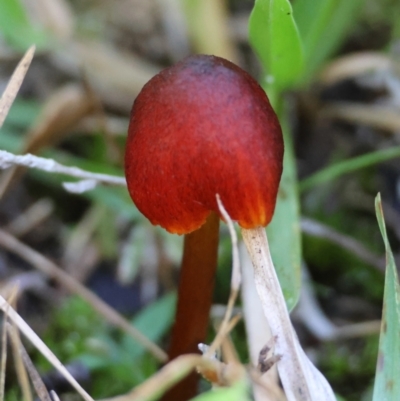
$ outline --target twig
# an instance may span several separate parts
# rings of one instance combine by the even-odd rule
[[[332,242],[353,253],[365,262],[374,267],[381,272],[385,271],[384,259],[372,253],[358,241],[351,237],[341,233],[315,220],[304,217],[301,220],[301,228],[304,233],[315,237],[327,239]]]
[[[150,352],[159,360],[163,362],[167,360],[167,354],[160,348],[135,328],[120,314],[83,285],[65,272],[52,262],[39,253],[19,241],[4,231],[0,229],[0,245],[6,249],[17,254],[23,259],[30,263],[39,270],[57,281],[71,292],[77,294],[90,304],[96,311],[103,315],[108,322],[122,329],[126,332]]]
[[[6,323],[8,320],[8,307],[3,313],[2,338],[1,336],[1,351],[0,384],[0,401],[4,401],[5,381],[6,370],[7,354],[7,327]]]
[[[54,209],[54,204],[50,199],[46,198],[41,198],[32,205],[25,210],[7,225],[6,230],[16,237],[20,237],[26,234],[46,219],[51,215]]]
[[[150,401],[158,399],[163,393],[187,375],[199,365],[211,368],[211,363],[206,360],[201,356],[196,354],[187,354],[176,358],[166,365],[162,369],[140,385],[135,388],[127,394],[105,399],[101,401]]]
[[[368,73],[369,75],[373,71],[382,71],[386,73],[392,69],[395,64],[391,58],[381,52],[366,51],[362,52],[353,53],[340,57],[336,58],[325,67],[322,71],[319,78],[323,85],[332,85],[343,80],[362,76]]]
[[[335,336],[332,340],[337,340],[355,338],[379,333],[381,329],[381,320],[371,320],[371,321],[349,324],[345,326],[337,327]]]
[[[20,341],[19,347],[20,345],[20,353],[25,366],[37,395],[41,401],[52,401],[47,389],[43,381],[28,354],[25,348]]]
[[[31,154],[21,155],[15,155],[9,152],[0,149],[0,169],[5,169],[15,165],[38,169],[49,172],[63,174],[85,180],[84,182],[87,183],[87,180],[94,181],[98,183],[126,186],[126,182],[125,178],[106,174],[94,173],[86,171],[77,167],[73,167],[65,166],[51,159],[36,156]],[[76,185],[73,189],[77,192]],[[93,189],[93,184],[92,186],[88,189]]]
[[[231,283],[231,287],[234,291],[238,291],[240,287],[241,281],[240,262],[238,246],[238,240],[236,231],[233,224],[232,220],[224,207],[219,195],[216,195],[218,207],[228,227],[230,233],[232,245],[232,270]]]
[[[13,323],[13,324],[6,323],[7,327],[7,331],[11,341],[10,342],[12,347],[14,359],[15,367],[19,384],[21,389],[24,401],[32,401],[33,399],[31,389],[27,372],[26,368],[23,362],[22,355],[20,351],[22,346],[20,338],[19,333],[16,327],[16,323],[13,318],[11,313],[9,310],[9,315]]]
[[[219,330],[214,340],[207,351],[205,355],[212,355],[221,344],[229,329],[229,323],[233,309],[239,290],[241,281],[240,266],[236,232],[231,219],[224,207],[218,194],[216,196],[219,209],[228,226],[231,237],[232,245],[232,257],[233,261],[232,265],[231,290],[224,318],[222,322]]]
[[[53,389],[52,391],[51,389],[50,393],[52,400],[53,401],[60,401],[59,397],[58,396]]]
[[[0,308],[3,312],[7,313],[9,318],[19,329],[32,343],[46,358],[57,370],[61,372],[68,381],[86,401],[94,401],[92,397],[79,385],[73,377],[46,345],[29,326],[22,318],[8,303],[4,298],[0,296]]]

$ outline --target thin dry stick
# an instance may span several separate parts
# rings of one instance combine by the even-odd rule
[[[200,343],[198,347],[205,357],[211,357],[212,360],[215,354],[215,350],[218,349],[221,344],[225,341],[227,336],[234,328],[241,319],[241,315],[238,314],[234,316],[227,322],[226,326],[222,331],[222,323],[219,327],[217,335],[210,346]],[[217,337],[221,337],[218,340]],[[211,346],[214,348],[211,350]]]
[[[114,176],[106,174],[94,173],[83,170],[77,167],[73,167],[65,166],[51,159],[36,156],[31,154],[21,155],[15,155],[9,152],[0,149],[0,168],[5,169],[14,165],[25,166],[23,167],[34,168],[53,173],[63,174],[82,179],[84,183],[91,182],[100,182],[105,184],[109,184],[122,186],[126,186],[126,181],[124,177]],[[92,187],[88,189],[94,189]]]
[[[381,272],[385,272],[385,264],[384,257],[381,257],[369,251],[363,244],[351,237],[337,231],[330,227],[310,218],[303,217],[301,220],[301,228],[304,233],[320,238],[324,238],[336,244],[353,253],[363,261],[373,266]]]
[[[58,396],[55,392],[56,391],[52,390],[50,392],[52,399],[52,401],[60,401],[59,397]]]
[[[54,203],[50,199],[46,198],[41,198],[32,205],[22,212],[13,220],[6,226],[6,231],[17,237],[21,237],[29,232],[35,227],[37,226],[51,215],[54,209]]]
[[[19,63],[10,79],[8,84],[0,100],[0,128],[1,128],[15,98],[20,88],[27,71],[33,58],[35,50],[35,46],[31,46],[28,50],[23,57]]]
[[[219,195],[218,193],[216,196],[219,209],[222,215],[225,220],[229,230],[231,238],[232,244],[232,267],[231,286],[232,290],[237,292],[239,290],[241,282],[240,261],[239,255],[237,234],[233,224],[232,220],[224,207]]]
[[[288,401],[335,401],[336,399],[330,386],[323,376],[310,361],[302,349],[292,326],[287,308],[271,257],[265,227],[259,227],[254,229],[242,229],[242,235],[253,264],[256,287],[272,334],[276,338],[275,345],[275,355],[279,355],[281,359],[277,363],[278,370]]]
[[[143,383],[138,386],[125,395],[118,396],[111,398],[104,399],[103,401],[151,401],[159,399],[160,396],[172,386],[186,376],[199,365],[207,369],[211,369],[215,366],[210,362],[199,355],[195,354],[186,354],[176,358],[169,363]]]
[[[209,350],[211,348],[204,344],[199,344],[199,349],[202,353],[205,361],[211,362],[211,365],[204,366],[200,365],[196,366],[197,372],[207,381],[214,386],[223,387],[229,386],[238,381],[244,378],[245,374],[244,366],[240,363],[238,357],[233,351],[233,344],[231,344],[228,335],[230,333],[240,320],[240,316],[236,315],[229,321],[223,337],[222,338],[222,350],[224,358],[224,362],[220,361],[215,353],[211,354]],[[228,351],[228,355],[226,352],[223,351]]]
[[[347,326],[337,327],[333,340],[337,340],[353,338],[361,337],[373,334],[379,334],[381,327],[381,320],[373,320],[371,321],[363,322],[346,325]]]
[[[216,196],[219,209],[227,224],[230,233],[232,244],[232,257],[233,261],[232,265],[231,290],[224,318],[217,334],[214,340],[205,354],[208,356],[212,355],[221,344],[223,340],[229,331],[229,323],[237,296],[240,288],[241,278],[237,236],[233,223],[229,215],[223,205],[219,195],[217,194]]]
[[[85,401],[94,401],[92,397],[88,394],[86,392],[63,365],[46,345],[29,326],[22,318],[9,304],[4,298],[0,296],[0,309],[8,314],[9,318],[19,329],[54,367],[58,370],[77,391],[81,395]]]
[[[24,401],[31,401],[33,400],[29,381],[27,372],[24,365],[20,351],[21,347],[21,343],[18,330],[16,329],[15,324],[11,325],[7,322],[7,331],[10,338],[13,351],[14,361],[18,379],[22,393]],[[11,318],[12,320],[12,313],[9,312]]]
[[[20,342],[20,350],[21,356],[32,383],[37,395],[41,401],[52,401],[47,389],[43,381],[31,360],[24,346]]]
[[[260,376],[260,372],[254,368],[249,370],[249,375],[252,381],[253,385],[254,399],[255,401],[259,400],[264,401],[287,401],[287,400],[280,387],[277,383],[271,381],[267,381],[263,380],[265,375]]]
[[[5,324],[8,336],[11,340],[11,344],[13,352],[14,362],[18,380],[22,391],[22,396],[25,401],[32,401],[32,396],[30,384],[28,379],[28,375],[20,353],[21,346],[21,342],[19,332],[16,327],[13,321],[11,325],[8,321]],[[19,294],[19,290],[17,285],[14,285],[10,291],[10,295],[8,301],[10,305],[15,305],[17,301]]]
[[[0,245],[6,249],[17,254],[23,259],[30,263],[39,270],[57,281],[71,292],[77,294],[85,300],[110,323],[122,329],[149,351],[160,361],[163,362],[167,360],[167,355],[164,351],[135,328],[123,317],[114,309],[107,304],[96,295],[79,282],[62,270],[56,265],[42,255],[31,248],[25,245],[12,236],[0,229]]]
[[[8,308],[4,313],[3,320],[2,335],[1,346],[2,344],[1,355],[0,380],[0,401],[3,401],[4,399],[5,379],[7,355],[7,332],[6,327],[7,327],[5,323],[8,321]]]

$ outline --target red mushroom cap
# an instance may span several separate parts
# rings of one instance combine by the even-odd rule
[[[126,147],[125,168],[128,187],[132,199],[140,211],[155,225],[160,225],[171,233],[184,234],[195,230],[203,224],[211,211],[219,212],[215,194],[220,194],[221,200],[230,217],[244,228],[266,226],[270,221],[274,211],[280,178],[282,173],[283,143],[280,125],[264,91],[250,75],[229,61],[215,56],[198,55],[189,57],[177,64],[160,72],[145,85],[135,101],[132,110]]]

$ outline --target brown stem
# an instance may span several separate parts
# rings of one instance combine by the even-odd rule
[[[211,308],[217,262],[219,231],[219,216],[212,212],[206,222],[201,228],[185,236],[184,249],[178,295],[178,302],[175,322],[172,332],[172,337],[169,352],[169,358],[172,359],[180,355],[190,353],[198,353],[198,344],[205,341],[209,319],[209,313]],[[186,401],[196,395],[198,375],[194,373],[187,377],[165,394],[162,401]]]

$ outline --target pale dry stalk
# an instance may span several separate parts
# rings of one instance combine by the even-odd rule
[[[265,228],[261,227],[253,229],[242,229],[242,236],[253,264],[256,288],[273,337],[275,337],[275,355],[279,355],[280,359],[277,363],[278,370],[288,401],[335,401],[336,399],[330,386],[323,376],[310,361],[302,349],[292,325],[281,288],[275,270],[270,254]]]

